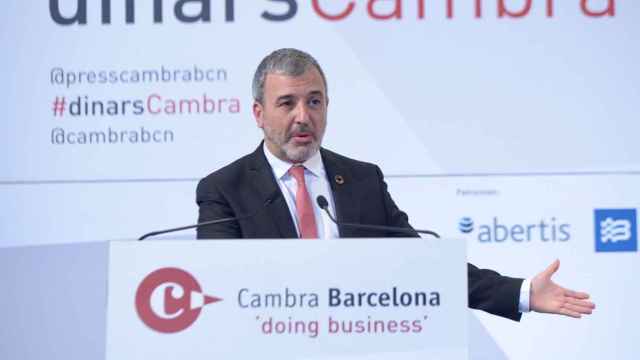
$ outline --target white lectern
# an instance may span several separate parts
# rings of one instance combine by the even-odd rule
[[[467,289],[465,244],[457,239],[385,239],[287,240],[127,241],[6,248],[0,249],[0,267],[3,293],[0,297],[0,358],[5,359],[195,359],[243,359],[266,358],[291,359],[467,359]]]

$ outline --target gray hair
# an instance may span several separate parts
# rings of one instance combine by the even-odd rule
[[[256,102],[263,104],[264,96],[264,87],[267,74],[275,73],[290,76],[300,76],[311,66],[315,67],[321,75],[325,88],[325,92],[328,92],[326,78],[318,62],[309,54],[300,50],[289,48],[283,48],[275,51],[264,58],[259,65],[253,77],[252,88],[253,97]]]

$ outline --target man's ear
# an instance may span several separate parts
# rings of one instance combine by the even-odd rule
[[[259,128],[263,128],[264,124],[263,117],[264,112],[263,111],[263,105],[258,102],[259,101],[254,101],[252,108],[252,110],[256,123]]]

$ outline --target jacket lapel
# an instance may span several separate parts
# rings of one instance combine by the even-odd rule
[[[355,195],[357,191],[355,181],[349,168],[342,162],[331,152],[321,148],[321,153],[323,162],[330,186],[333,193],[333,197],[335,204],[335,216],[339,222],[343,222],[360,223],[360,205]],[[339,233],[341,237],[353,237],[354,228],[339,226]]]
[[[271,204],[269,204],[265,215],[271,219],[270,224],[274,225],[276,232],[272,237],[289,238],[298,238],[297,233],[287,205],[283,195],[274,177],[273,172],[264,154],[262,142],[252,154],[249,163],[249,173],[253,180],[254,189],[259,195],[260,207],[270,198],[275,198]]]

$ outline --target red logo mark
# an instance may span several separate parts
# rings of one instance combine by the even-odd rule
[[[151,273],[141,282],[136,293],[135,305],[139,317],[147,326],[159,332],[166,333],[175,333],[186,329],[196,321],[204,305],[222,301],[221,298],[210,296],[203,293],[200,285],[194,277],[186,271],[176,268],[162,268]]]

